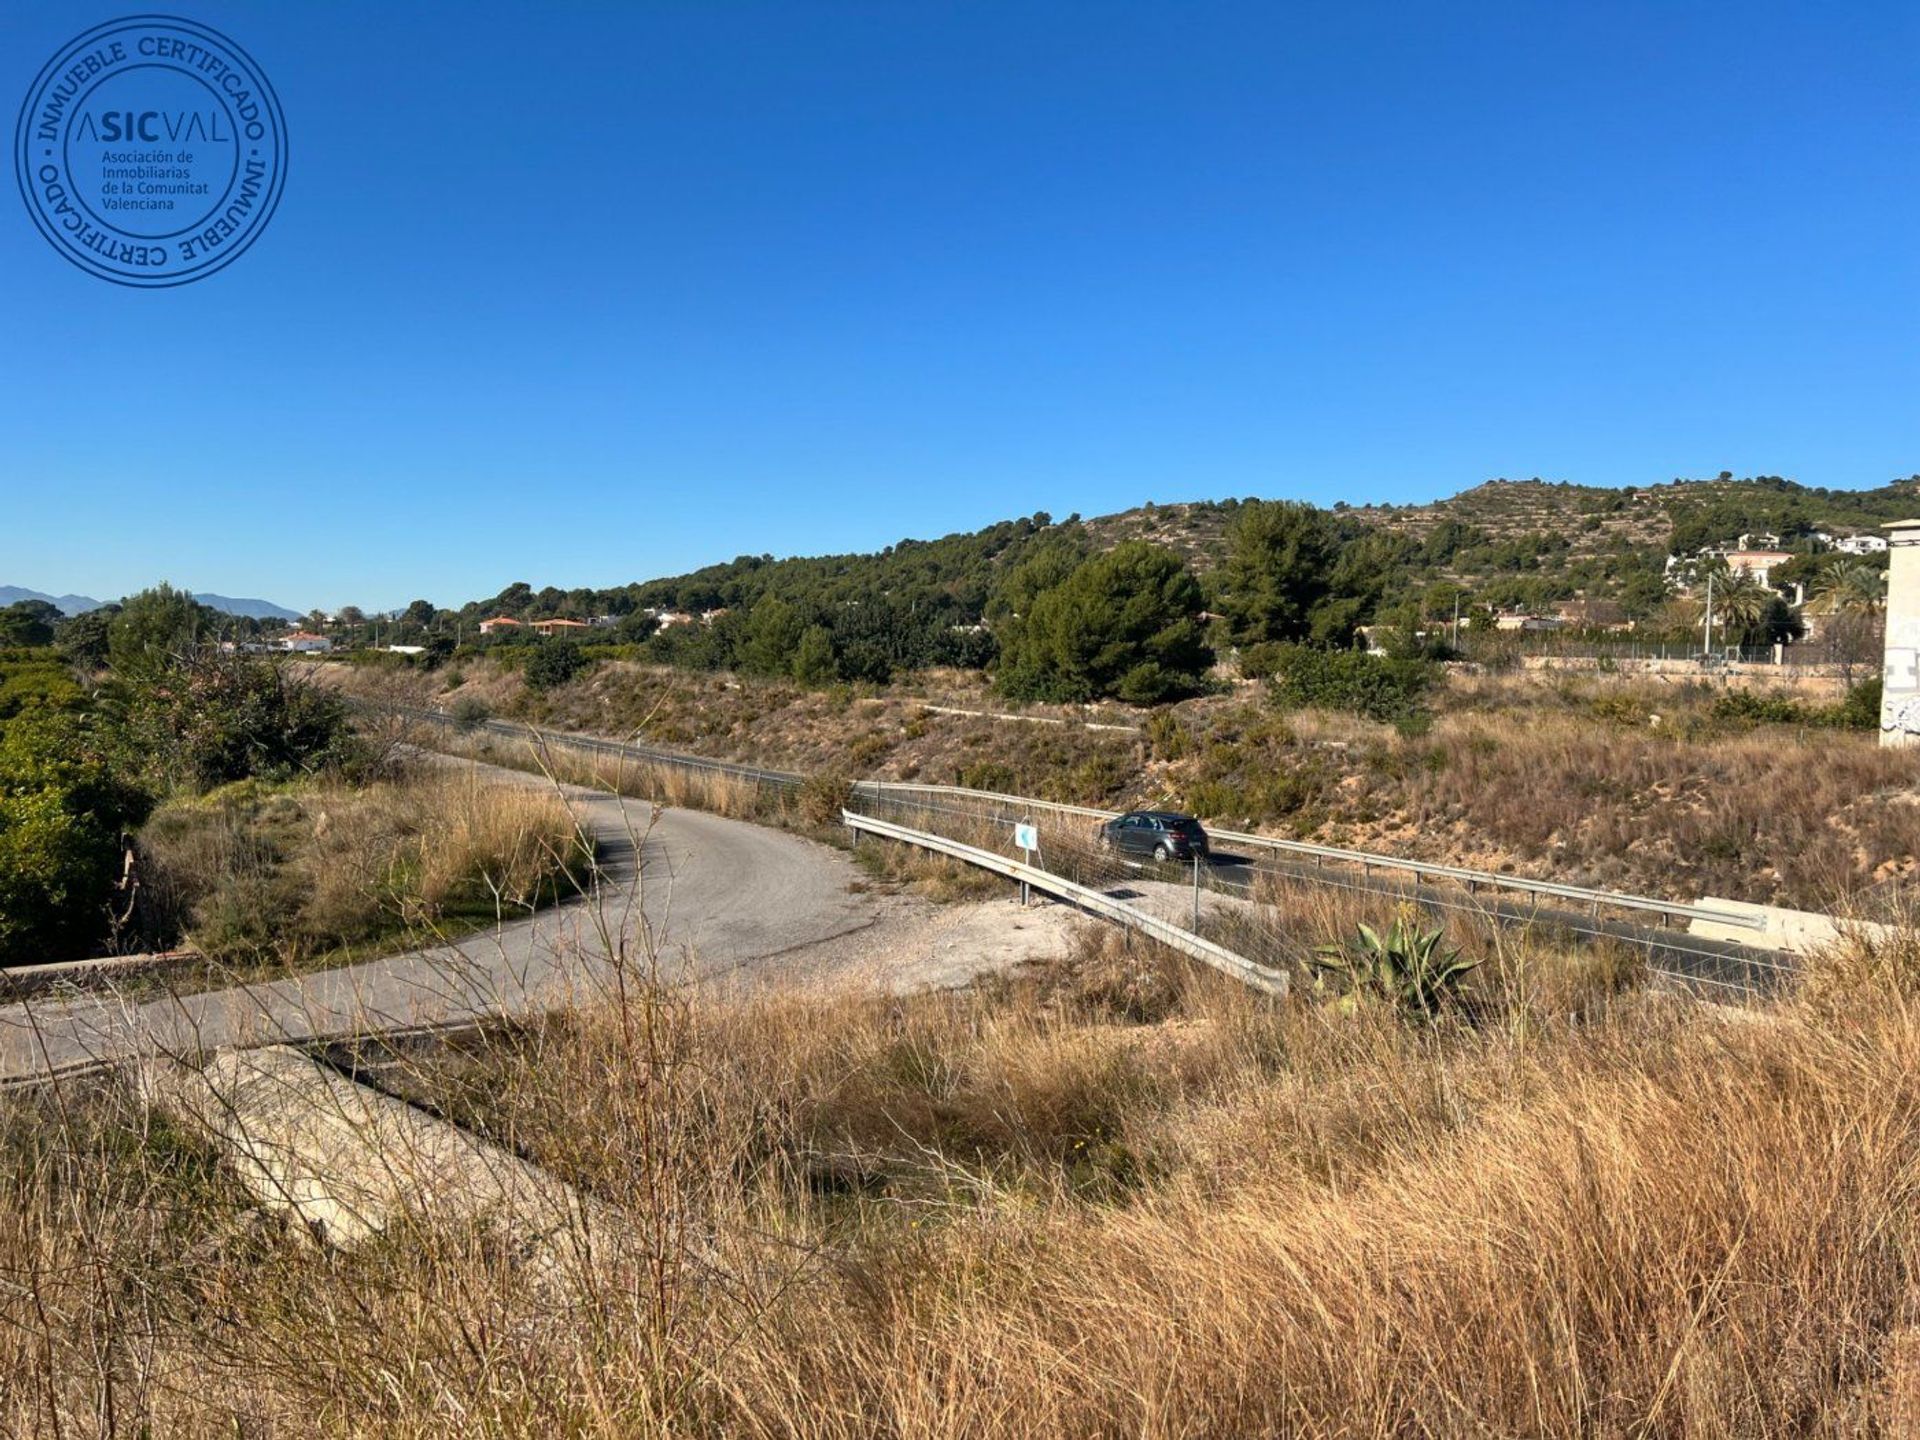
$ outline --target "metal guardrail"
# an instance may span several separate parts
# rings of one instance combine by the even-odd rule
[[[467,727],[468,732],[482,732],[560,748],[723,775],[784,789],[797,789],[807,778],[799,774],[659,749],[631,742],[543,729],[536,726],[490,718]],[[423,722],[460,730],[459,722],[445,710],[355,698],[351,704]]]
[[[921,831],[844,809],[842,820],[852,831],[872,834],[943,854],[1059,897],[1092,914],[1134,930],[1197,959],[1250,986],[1273,995],[1286,995],[1289,986],[1288,975],[1255,963],[1170,922],[1046,870],[936,834]]]
[[[1358,866],[1364,871],[1389,870],[1458,883],[1469,889],[1498,888],[1581,904],[1651,913],[1678,920],[1700,920],[1744,929],[1765,930],[1765,919],[1751,914],[1472,869],[1227,830],[1208,829],[1211,838],[1228,844]],[[992,802],[1025,811],[1042,810],[1105,822],[1116,817],[1116,812],[994,792],[913,782],[862,781],[854,788],[871,793],[918,793]]]
[[[1363,873],[1390,871],[1462,885],[1469,890],[1500,889],[1580,905],[1633,911],[1682,922],[1701,921],[1746,930],[1765,931],[1765,919],[1753,914],[1417,860],[1226,830],[1209,830],[1211,837],[1227,844],[1360,867]],[[725,774],[772,787],[795,790],[806,780],[799,774],[693,756],[627,742],[550,731],[491,718],[472,728],[519,739],[604,755]],[[853,783],[855,795],[923,794],[990,802],[1024,812],[1039,810],[1104,822],[1120,812],[996,792],[918,782],[863,780]],[[453,718],[443,711],[391,703],[360,701],[364,705],[432,723],[454,726]]]

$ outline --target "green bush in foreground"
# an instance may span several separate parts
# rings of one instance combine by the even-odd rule
[[[14,719],[0,736],[0,965],[76,959],[92,953],[110,929],[111,906],[125,832],[143,819],[150,805],[147,795],[121,781],[100,735],[79,716],[44,709]]]

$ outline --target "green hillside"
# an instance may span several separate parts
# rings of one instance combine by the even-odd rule
[[[1653,616],[1668,600],[1665,557],[1763,532],[1813,558],[1817,531],[1843,536],[1920,513],[1920,476],[1861,491],[1831,491],[1775,477],[1723,477],[1617,489],[1532,480],[1495,480],[1429,504],[1313,507],[1252,499],[1154,504],[1088,521],[1040,514],[934,540],[904,540],[879,552],[785,559],[749,555],[691,572],[607,589],[535,590],[522,583],[462,609],[459,619],[614,616],[620,624],[596,636],[641,643],[654,658],[691,667],[793,674],[809,681],[884,680],[897,671],[943,665],[992,666],[1018,648],[1021,686],[1060,697],[1109,692],[1118,674],[1134,674],[1134,685],[1173,694],[1208,653],[1193,631],[1206,612],[1225,617],[1210,633],[1214,647],[1283,640],[1346,644],[1358,625],[1472,608],[1543,607],[1578,597],[1615,602],[1630,617]],[[1125,548],[1120,563],[1094,565]]]

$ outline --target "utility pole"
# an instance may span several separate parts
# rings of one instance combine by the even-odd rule
[[[1712,648],[1712,626],[1713,620],[1712,605],[1714,576],[1710,572],[1707,579],[1705,614],[1705,631],[1704,650],[1707,658],[1711,660]]]

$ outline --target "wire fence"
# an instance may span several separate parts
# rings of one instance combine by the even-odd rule
[[[1863,669],[1871,674],[1880,659],[1878,642],[1866,648],[1846,637],[1815,637],[1773,645],[1715,645],[1708,651],[1699,640],[1660,641],[1625,638],[1609,639],[1546,632],[1495,636],[1465,646],[1466,659],[1490,662],[1518,659],[1555,659],[1637,664],[1650,662],[1709,670],[1728,665],[1777,667],[1783,670]]]

